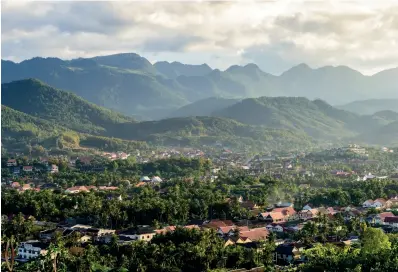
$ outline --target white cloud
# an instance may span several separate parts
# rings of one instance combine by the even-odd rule
[[[255,62],[267,72],[279,73],[293,65],[304,62],[314,67],[326,65],[347,65],[366,73],[372,73],[383,69],[397,66],[398,54],[398,0],[374,1],[311,1],[281,0],[274,2],[241,1],[237,2],[107,2],[26,2],[12,1],[2,2],[2,58],[20,60],[37,56],[55,56],[63,58],[85,57],[122,52],[136,52],[151,60],[176,60],[189,63],[199,63],[208,62],[210,66],[224,69],[233,64]]]

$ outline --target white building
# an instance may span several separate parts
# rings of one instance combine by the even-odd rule
[[[19,244],[18,251],[18,256],[19,258],[27,260],[39,257],[41,255],[45,255],[47,252],[47,247],[49,246],[36,240],[31,240],[29,241],[23,242]]]

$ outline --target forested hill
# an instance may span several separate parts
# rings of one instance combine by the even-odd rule
[[[127,117],[123,115],[101,107],[86,101],[72,93],[56,89],[47,85],[40,81],[35,79],[28,79],[4,84],[2,84],[2,104],[24,113],[52,122],[57,125],[81,132],[96,134],[103,134],[107,129],[116,124],[126,122],[134,122],[133,118]]]
[[[2,141],[4,141],[4,138],[10,137],[17,138],[50,138],[59,135],[68,130],[61,126],[56,125],[55,123],[31,116],[13,109],[3,105],[1,107],[1,121],[2,137]]]
[[[182,107],[171,113],[168,117],[178,117],[199,116],[211,116],[214,112],[227,107],[231,106],[240,101],[239,99],[230,99],[219,97],[212,97],[201,100],[195,102]]]

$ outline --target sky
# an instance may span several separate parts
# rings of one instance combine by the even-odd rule
[[[255,63],[264,71],[274,74],[279,74],[300,63],[305,63],[314,68],[329,65],[345,65],[369,75],[385,69],[398,67],[398,0],[346,0],[319,0],[237,1],[231,2],[197,1],[169,2],[161,1],[133,2],[129,1],[95,2],[62,1],[44,2],[29,2],[14,0],[1,2],[1,50],[2,58],[19,62],[37,56],[67,59],[130,52],[138,53],[153,63],[157,61],[178,61],[183,63],[198,64],[206,63],[212,67],[223,70],[234,64],[243,65],[249,63]]]

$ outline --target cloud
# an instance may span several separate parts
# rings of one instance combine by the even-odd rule
[[[12,1],[2,2],[2,58],[18,61],[36,56],[55,56],[63,58],[85,57],[122,52],[137,52],[152,61],[174,58],[179,61],[200,64],[207,60],[212,67],[224,69],[231,65],[254,62],[267,72],[280,73],[293,65],[304,62],[313,67],[328,65],[347,65],[366,73],[373,73],[383,69],[397,66],[398,54],[398,0],[384,1],[315,1],[281,0],[276,2],[239,1],[235,2],[81,2],[26,2]]]

